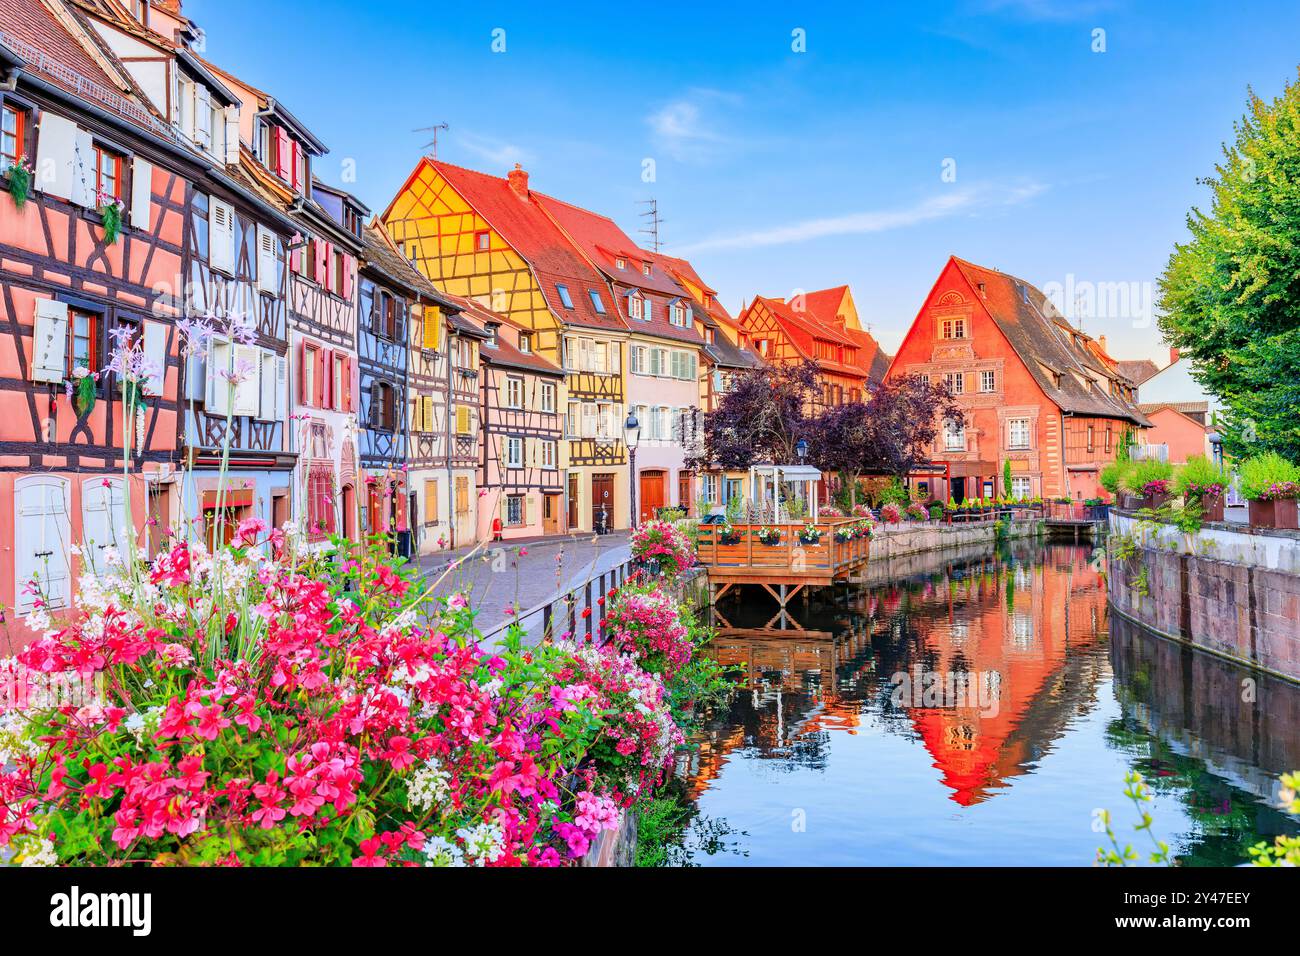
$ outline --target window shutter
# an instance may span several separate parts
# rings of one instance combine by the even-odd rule
[[[291,141],[286,130],[282,127],[276,126],[274,130],[276,140],[275,161],[275,174],[287,183],[290,179],[289,166],[292,158]]]
[[[502,492],[499,499],[499,514],[501,522],[503,526],[508,524],[508,503],[509,497]]]
[[[276,390],[277,386],[276,367],[277,355],[267,350],[260,350],[258,370],[258,377],[260,388],[258,419],[267,420],[274,420],[276,409]]]
[[[534,522],[534,500],[532,495],[526,495],[524,498],[524,514],[523,516],[525,525],[532,525]]]
[[[152,212],[152,164],[136,156],[132,164],[132,182],[130,208],[130,221],[132,226],[141,229],[149,229]]]
[[[651,321],[653,312],[652,307],[652,299],[646,298],[643,304],[643,317],[645,321]]]
[[[303,184],[300,180],[299,174],[301,153],[302,145],[295,140],[291,142],[289,161],[290,163],[289,178],[292,186],[296,189],[301,189]]]
[[[434,409],[432,396],[425,395],[419,398],[423,411],[422,413],[423,431],[432,433],[434,425]]]
[[[145,320],[143,324],[143,349],[145,357],[153,366],[155,370],[144,383],[143,390],[146,395],[158,396],[163,394],[167,354],[166,344],[167,326],[160,322]]]
[[[194,84],[194,142],[201,148],[208,151],[211,147],[212,137],[211,118],[212,120],[210,93],[208,89],[200,84]]]
[[[330,243],[322,243],[323,256],[323,284],[328,291],[336,292],[336,275],[333,267],[334,263],[334,246]]]
[[[350,255],[345,255],[343,259],[343,270],[341,294],[344,299],[350,300],[353,292],[353,283],[356,266],[356,258]]]
[[[433,523],[439,519],[438,480],[425,480],[425,497],[424,510],[426,522]]]
[[[225,153],[224,160],[227,165],[233,165],[239,163],[240,139],[238,106],[231,106],[226,108],[224,121],[225,125]]]
[[[275,383],[273,401],[273,421],[286,422],[286,402],[288,378],[288,356],[276,356],[275,358]]]
[[[260,380],[260,349],[250,345],[235,344],[234,349],[234,366],[244,365],[251,370],[243,380],[238,383],[235,390],[234,415],[254,416],[258,414],[261,391]]]
[[[441,310],[434,306],[423,308],[424,327],[423,332],[423,348],[437,351],[440,344],[441,323],[442,315]]]
[[[313,273],[312,277],[315,282],[323,285],[326,283],[327,259],[327,244],[318,240],[313,244],[314,254]]]
[[[380,411],[381,392],[379,383],[376,381],[371,383],[370,394],[370,403],[368,419],[370,428],[378,428],[380,423]]]
[[[227,380],[218,373],[230,370],[231,360],[231,347],[229,342],[211,339],[209,343],[207,365],[207,390],[205,398],[206,411],[211,415],[225,416],[229,407],[229,389]]]
[[[214,269],[233,275],[235,268],[235,244],[233,210],[229,204],[215,198],[210,201],[210,265]]]
[[[278,290],[278,243],[275,234],[270,230],[259,224],[256,229],[258,257],[257,276],[257,287],[260,291],[275,294]]]
[[[306,405],[310,403],[311,397],[308,393],[307,388],[308,378],[307,374],[308,364],[313,358],[304,341],[299,346],[299,381],[298,404]]]
[[[60,383],[65,379],[68,315],[68,304],[50,299],[37,299],[35,311],[33,339],[33,358],[30,375],[31,381]]]
[[[66,199],[71,199],[75,165],[75,155],[77,126],[71,121],[47,110],[42,113],[39,125],[39,139],[36,169],[36,187],[47,194]]]
[[[312,355],[315,365],[314,375],[315,381],[315,387],[312,402],[317,408],[323,408],[326,391],[325,375],[326,371],[325,358],[326,353],[324,349],[314,349]]]

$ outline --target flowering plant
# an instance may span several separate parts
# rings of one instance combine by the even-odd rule
[[[889,503],[882,506],[880,511],[881,517],[885,522],[892,524],[900,523],[902,515],[898,505],[893,503]]]
[[[34,168],[25,155],[9,165],[4,173],[8,179],[8,189],[17,209],[21,210],[30,197],[32,180],[34,173]]]
[[[764,527],[755,532],[756,537],[764,544],[769,545],[775,545],[780,543],[782,536],[780,528]]]
[[[866,504],[857,504],[852,510],[852,514],[854,517],[865,518],[869,518],[873,515],[870,509]]]
[[[631,552],[634,558],[656,565],[660,574],[671,580],[695,564],[694,551],[688,538],[672,524],[664,521],[650,521],[634,530],[631,539]]]
[[[913,502],[906,507],[905,515],[909,520],[918,521],[925,521],[929,515],[927,509],[919,503]]]
[[[738,544],[741,539],[741,535],[736,530],[732,524],[728,523],[720,526],[718,533],[722,544],[731,545]]]
[[[125,207],[122,200],[101,192],[97,197],[98,210],[101,216],[104,229],[104,240],[107,245],[114,245],[121,233]]]
[[[96,399],[96,382],[97,376],[84,366],[78,365],[73,368],[70,379],[67,383],[67,390],[79,414],[86,415],[93,409]]]
[[[661,591],[633,586],[621,591],[610,604],[605,621],[605,626],[613,644],[621,651],[632,656],[642,669],[652,674],[673,675],[691,659],[692,645],[687,628],[681,621],[674,601]]]
[[[516,627],[496,654],[476,646],[472,612],[462,596],[434,602],[412,586],[413,574],[378,550],[359,554],[338,538],[328,551],[300,554],[295,542],[253,517],[239,524],[233,546],[211,555],[200,545],[177,544],[149,564],[127,561],[100,575],[83,575],[78,616],[0,664],[0,676],[18,690],[0,708],[0,842],[18,863],[96,863],[307,865],[555,865],[582,855],[622,807],[659,782],[681,737],[666,704],[664,684],[617,650],[561,643],[525,649]],[[637,607],[654,607],[656,616],[628,615],[675,636],[667,599],[644,595]],[[43,701],[38,692],[55,680],[84,682],[94,688],[71,700]],[[276,562],[262,552],[278,540],[286,553]],[[31,621],[44,631],[49,617],[38,609]]]
[[[1286,500],[1300,498],[1300,483],[1293,481],[1282,481],[1269,484],[1259,496],[1264,500]]]
[[[799,540],[805,544],[815,544],[819,542],[821,537],[821,532],[814,523],[808,522],[801,530],[799,534]]]
[[[1167,494],[1169,489],[1170,483],[1169,479],[1156,479],[1147,482],[1142,486],[1141,490],[1144,495],[1160,495]]]
[[[819,508],[818,515],[822,517],[845,517],[844,512],[839,508],[831,504],[824,504]]]
[[[834,536],[835,540],[842,543],[852,540],[856,537],[855,532],[855,526],[844,525],[836,528],[834,532]]]

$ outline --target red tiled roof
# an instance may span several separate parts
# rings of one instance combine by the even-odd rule
[[[530,265],[552,312],[565,323],[613,331],[626,331],[626,326],[610,297],[610,291],[602,278],[571,244],[530,193],[528,197],[520,197],[505,178],[492,176],[426,157],[422,160],[442,176]],[[567,286],[574,308],[565,308],[556,288],[560,284]],[[592,290],[599,293],[606,309],[604,314],[597,313],[589,294]]]
[[[0,31],[6,36],[28,44],[58,63],[119,94],[124,87],[118,80],[109,76],[100,64],[51,12],[40,0],[4,0],[0,5]],[[28,66],[64,88],[75,91],[75,86],[67,82],[67,78],[48,64],[33,63]],[[26,52],[20,49],[15,51],[22,55]]]
[[[1155,362],[1149,359],[1139,360],[1121,360],[1116,363],[1117,371],[1136,385],[1140,385],[1160,371]]]
[[[849,329],[819,320],[808,310],[799,313],[788,303],[779,299],[771,299],[759,296],[750,307],[759,302],[763,303],[782,325],[783,329],[802,354],[826,370],[850,376],[865,377],[872,385],[881,382],[888,370],[890,359],[880,348],[874,337],[864,331]],[[842,362],[816,356],[814,343],[816,339],[856,349],[856,356],[854,362]]]
[[[804,303],[806,312],[819,321],[825,324],[845,327],[842,319],[838,316],[837,311],[848,289],[848,285],[839,285],[831,288],[804,293]]]
[[[495,347],[480,346],[480,357],[491,364],[497,364],[555,376],[564,376],[564,371],[535,352],[523,352],[498,335]],[[440,296],[462,310],[458,317],[477,329],[485,329],[488,324],[494,323],[520,331],[528,331],[523,326],[469,298],[442,292]]]

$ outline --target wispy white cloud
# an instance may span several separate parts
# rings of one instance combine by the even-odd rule
[[[717,90],[698,88],[660,106],[645,118],[650,130],[652,148],[663,149],[671,158],[685,162],[701,162],[709,160],[732,145],[717,125],[716,106],[739,103],[737,95]]]
[[[864,211],[838,216],[804,220],[785,225],[709,238],[671,250],[677,255],[724,249],[740,249],[793,244],[834,236],[885,232],[964,214],[970,214],[1024,202],[1042,193],[1048,187],[1037,182],[1009,187],[979,185],[945,191],[908,206],[895,209]]]
[[[1111,0],[981,0],[981,7],[988,12],[1009,14],[1029,20],[1044,21],[1065,21],[1078,20],[1113,9],[1116,4]]]
[[[490,166],[489,172],[499,174],[516,163],[527,164],[533,159],[532,154],[524,148],[512,143],[462,130],[455,133],[454,139],[456,144]]]

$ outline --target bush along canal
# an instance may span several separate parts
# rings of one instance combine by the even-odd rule
[[[702,865],[1090,865],[1106,839],[1102,813],[1109,809],[1121,841],[1132,840],[1137,813],[1123,794],[1125,774],[1140,772],[1150,788],[1154,832],[1181,866],[1230,865],[1246,861],[1249,846],[1299,829],[1296,818],[1277,809],[1278,777],[1300,766],[1300,686],[1164,638],[1108,612],[1104,563],[1092,547],[1026,540],[975,553],[945,552],[928,556],[928,567],[911,560],[905,577],[867,588],[826,590],[798,614],[797,630],[762,630],[773,609],[751,595],[718,607],[730,626],[718,632],[708,653],[741,672],[741,691],[697,728],[694,748],[678,768],[685,817],[677,816],[679,844],[697,849],[686,862]]]

